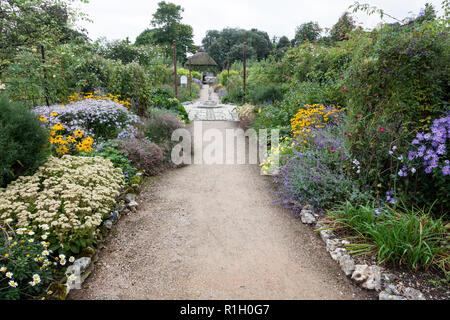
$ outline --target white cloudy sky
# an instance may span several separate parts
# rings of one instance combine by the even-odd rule
[[[165,0],[180,5],[184,8],[183,17],[183,22],[192,26],[194,31],[194,41],[198,46],[208,30],[214,29],[221,30],[226,27],[237,27],[245,29],[255,28],[268,32],[270,37],[287,35],[291,40],[294,36],[296,27],[304,22],[317,21],[322,28],[332,26],[343,12],[347,10],[354,0],[198,0]],[[87,29],[90,37],[94,40],[102,36],[112,39],[123,39],[127,37],[132,41],[145,29],[149,27],[152,15],[156,11],[159,0],[91,0],[89,4],[80,4],[81,8],[94,22],[80,24]],[[440,9],[442,0],[360,0],[359,3],[367,3],[382,9],[387,13],[397,18],[402,19],[407,16],[416,15],[426,2],[433,4],[436,9]],[[367,16],[364,12],[355,16],[356,20],[368,28],[375,26],[380,20],[378,15]],[[388,18],[385,18],[385,22],[395,22]]]

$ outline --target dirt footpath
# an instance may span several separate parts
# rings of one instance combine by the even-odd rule
[[[272,178],[259,175],[259,168],[255,165],[192,165],[177,169],[171,170],[149,181],[139,200],[141,206],[138,212],[121,218],[113,235],[100,255],[94,271],[81,290],[71,291],[69,299],[370,299],[374,296],[354,285],[345,277],[337,264],[331,259],[318,235],[293,216],[291,212],[274,203]],[[203,122],[204,129],[213,127],[221,129],[238,127],[236,122],[217,122]]]

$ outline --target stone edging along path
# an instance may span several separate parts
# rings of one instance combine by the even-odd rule
[[[313,212],[313,206],[307,205],[300,211],[300,216],[302,223],[315,226],[315,231],[319,232],[321,239],[325,242],[327,252],[329,252],[332,259],[338,263],[343,272],[355,282],[363,288],[369,290],[376,290],[379,294],[379,300],[426,300],[424,296],[419,290],[409,287],[397,287],[393,282],[393,277],[388,273],[384,273],[382,268],[376,265],[356,264],[354,260],[346,250],[345,245],[351,244],[346,240],[342,240],[336,237],[331,230],[328,229],[318,221],[319,215]]]
[[[98,259],[99,252],[108,240],[117,223],[121,217],[137,211],[139,204],[136,200],[136,194],[132,192],[139,192],[146,180],[141,178],[138,183],[133,186],[133,191],[129,192],[128,190],[122,193],[117,199],[118,203],[117,210],[113,211],[110,217],[102,222],[99,228],[102,235],[100,239],[98,239],[96,247],[85,251],[80,258],[76,259],[66,270],[63,278],[50,284],[47,291],[48,293],[49,289],[52,293],[45,296],[41,299],[52,300],[66,300],[69,294],[72,289],[80,289],[85,280],[90,276],[94,268],[94,264]],[[69,280],[69,275],[75,275],[77,280]],[[143,173],[139,172],[135,175],[142,177]]]

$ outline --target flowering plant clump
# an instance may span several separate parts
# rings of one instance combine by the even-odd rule
[[[306,144],[307,143],[306,138],[310,136],[312,131],[316,129],[324,128],[327,124],[332,123],[333,118],[338,118],[340,113],[346,109],[339,106],[336,107],[332,106],[325,107],[324,105],[313,104],[315,105],[305,105],[305,108],[299,109],[297,113],[291,121],[291,130],[294,135],[298,137],[304,139],[300,140],[300,141]]]
[[[124,100],[120,100],[120,95],[114,95],[110,94],[106,95],[100,95],[97,90],[92,93],[87,93],[81,92],[80,94],[78,93],[73,93],[75,94],[69,96],[68,101],[68,103],[73,102],[81,101],[87,99],[111,101],[118,103],[125,107],[130,108],[131,104],[129,101],[131,99]],[[65,104],[61,104],[62,106]]]
[[[285,137],[284,139],[281,139],[280,143],[276,146],[272,146],[268,153],[268,157],[260,163],[261,169],[261,173],[264,175],[277,175],[279,172],[280,165],[282,166],[289,156],[293,155],[297,145],[297,142],[289,137]]]
[[[90,136],[96,139],[107,139],[116,138],[119,134],[128,135],[123,132],[135,132],[134,125],[140,122],[139,117],[132,114],[126,107],[113,100],[88,98],[74,101],[64,106],[57,105],[36,107],[33,111],[41,117],[41,121],[48,122],[48,126],[51,127],[61,124],[70,135],[79,130],[83,131],[85,135]]]
[[[447,176],[450,175],[450,169],[449,160],[447,152],[447,145],[450,138],[450,115],[434,120],[433,124],[430,129],[432,133],[427,133],[421,132],[417,133],[416,137],[411,143],[415,148],[408,153],[408,159],[411,163],[415,163],[419,166],[423,166],[426,174],[430,174],[434,169],[439,168],[443,176]]]
[[[86,152],[90,153],[93,149],[92,146],[94,142],[94,139],[90,137],[85,137],[83,131],[79,130],[73,132],[73,135],[67,133],[67,131],[60,122],[51,128],[49,140],[51,148],[53,154],[60,155],[70,154],[74,155],[80,152]],[[45,122],[49,121],[44,116],[40,116],[40,121]],[[58,113],[52,113],[51,116],[55,117]]]
[[[124,182],[123,174],[121,170],[114,167],[110,160],[99,157],[77,157],[66,155],[61,158],[53,157],[32,176],[22,176],[12,183],[6,189],[0,189],[0,198],[2,202],[0,209],[0,219],[12,219],[12,223],[21,228],[27,228],[37,233],[40,225],[48,225],[51,237],[62,246],[74,239],[93,239],[103,218],[107,217],[117,197]],[[77,247],[72,252],[77,253]]]

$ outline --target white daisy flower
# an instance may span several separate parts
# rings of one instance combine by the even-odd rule
[[[13,273],[11,272],[7,272],[6,274],[6,278],[7,277],[11,279],[13,275]]]
[[[7,283],[12,287],[14,287],[14,288],[18,286],[18,283],[12,280]]]

